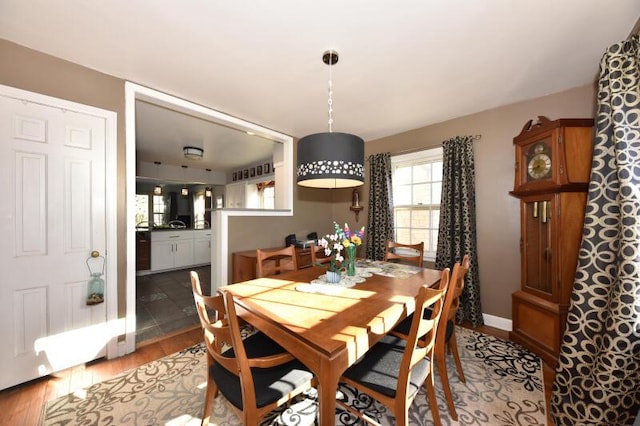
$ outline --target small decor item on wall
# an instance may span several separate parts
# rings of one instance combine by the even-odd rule
[[[356,223],[359,219],[359,212],[363,210],[363,206],[360,205],[360,195],[358,190],[357,188],[353,190],[352,197],[352,205],[350,206],[350,210],[354,212],[355,212]]]
[[[269,163],[265,163],[264,166],[264,173],[267,174],[271,173],[271,164]]]
[[[233,172],[232,179],[234,182],[237,181],[237,172]]]
[[[243,173],[243,177],[244,179],[248,179],[249,177],[249,169],[244,169]]]
[[[238,181],[243,179],[243,171],[241,170],[240,169],[237,173],[237,179]]]
[[[255,167],[251,167],[250,170],[250,177],[255,177],[256,173],[256,169]]]
[[[92,251],[90,256],[86,261],[86,263],[90,273],[90,278],[88,282],[88,287],[86,303],[88,305],[96,305],[104,302],[104,289],[105,283],[103,278],[105,265],[105,258],[100,255],[98,251]],[[93,272],[92,267],[96,269],[101,272]]]
[[[263,167],[262,165],[258,165],[256,168],[256,170],[257,176],[261,176],[263,173]]]
[[[217,195],[215,199],[216,207],[214,208],[219,209],[224,208],[224,202],[223,195]]]

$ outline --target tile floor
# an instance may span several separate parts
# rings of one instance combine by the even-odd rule
[[[210,266],[199,267],[141,276],[136,278],[136,314],[137,318],[136,337],[136,343],[159,337],[178,330],[199,324],[198,316],[196,311],[192,292],[189,272],[194,269],[199,275],[203,292],[209,295],[211,278]]]

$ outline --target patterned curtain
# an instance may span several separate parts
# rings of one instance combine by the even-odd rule
[[[461,299],[461,303],[457,316],[457,321],[470,320],[474,326],[483,325],[483,320],[480,299],[479,274],[477,255],[477,242],[475,212],[475,173],[472,136],[466,136],[453,138],[443,142],[443,175],[439,232],[435,269],[453,268],[454,263],[461,261],[465,254],[469,255],[471,262],[471,266],[465,278],[465,286]]]
[[[551,412],[556,425],[632,425],[640,407],[640,53],[638,35],[612,46],[605,53],[601,61],[598,98],[597,130],[594,142],[592,167],[582,241],[569,311],[553,388]]]
[[[376,260],[384,260],[385,248],[386,239],[392,239],[394,226],[393,219],[392,172],[391,163],[391,156],[388,152],[369,156],[369,172],[370,180],[368,214],[368,222],[366,232],[366,258]]]

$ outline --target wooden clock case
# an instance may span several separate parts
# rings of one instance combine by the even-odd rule
[[[521,260],[521,289],[512,295],[513,330],[510,334],[511,339],[525,346],[555,368],[565,327],[567,312],[576,270],[578,253],[581,241],[587,192],[592,158],[592,119],[561,119],[552,121],[540,115],[537,122],[529,121],[514,140],[516,158],[514,190],[509,193],[520,199],[521,236],[520,240]],[[537,144],[543,144],[551,160],[550,171],[542,177],[534,178],[527,171],[532,149]]]

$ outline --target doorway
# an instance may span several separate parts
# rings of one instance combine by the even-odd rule
[[[293,138],[289,136],[237,118],[149,88],[132,83],[125,82],[125,115],[126,137],[125,147],[126,159],[126,227],[127,231],[126,302],[125,337],[124,353],[135,352],[136,338],[136,226],[135,220],[136,170],[136,101],[145,101],[175,111],[185,113],[240,132],[258,136],[273,146],[274,181],[276,186],[274,203],[275,209],[265,210],[220,209],[212,212],[211,223],[212,232],[211,243],[211,282],[221,285],[228,283],[228,218],[232,216],[291,216],[293,212]],[[231,181],[227,173],[226,182]]]

